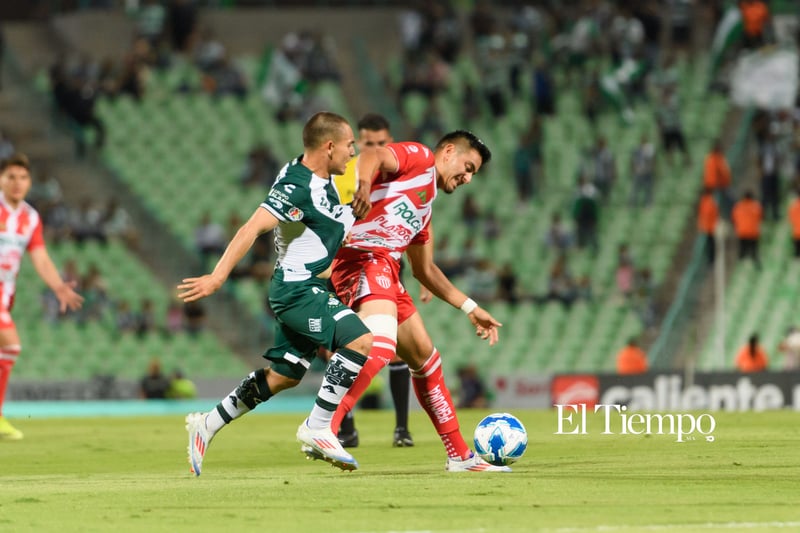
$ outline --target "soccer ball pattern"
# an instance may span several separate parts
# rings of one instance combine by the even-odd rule
[[[477,453],[488,463],[499,466],[508,465],[517,461],[524,453],[527,447],[527,432],[520,420],[508,413],[494,413],[486,417],[479,422],[474,433],[474,442]]]

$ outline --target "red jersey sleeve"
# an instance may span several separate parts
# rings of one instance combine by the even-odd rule
[[[26,249],[29,252],[37,248],[45,245],[43,234],[43,228],[41,218],[38,218],[37,222],[27,246]]]
[[[393,152],[398,162],[398,171],[388,176],[389,181],[400,175],[406,174],[410,174],[416,171],[420,172],[434,165],[434,157],[431,149],[421,143],[411,142],[402,142],[398,143],[391,143],[385,146]]]

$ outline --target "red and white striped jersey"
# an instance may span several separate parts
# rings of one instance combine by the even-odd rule
[[[31,205],[23,201],[15,210],[7,203],[4,196],[0,193],[0,304],[4,310],[10,307],[15,291],[16,278],[20,268],[23,253],[44,245],[43,231],[41,219],[38,213]]]
[[[394,154],[398,162],[398,171],[377,177],[372,184],[370,198],[372,207],[365,218],[356,222],[351,231],[351,238],[347,246],[353,248],[387,253],[398,261],[409,244],[426,244],[430,238],[429,229],[432,212],[432,204],[437,194],[434,153],[428,147],[416,142],[402,142],[385,145]]]

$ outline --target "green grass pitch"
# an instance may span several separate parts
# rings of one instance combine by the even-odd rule
[[[17,419],[13,422],[26,433],[23,442],[0,442],[0,531],[7,532],[111,532],[240,531],[299,532],[413,532],[616,531],[800,530],[800,414],[788,412],[716,414],[715,442],[698,439],[678,444],[672,436],[601,435],[599,425],[584,435],[556,435],[556,411],[513,411],[529,429],[529,448],[510,474],[445,473],[442,446],[423,412],[412,412],[413,448],[392,449],[393,412],[359,412],[357,419],[362,445],[353,451],[362,468],[353,473],[340,472],[323,462],[305,460],[293,436],[303,414],[250,414],[219,433],[207,453],[202,477],[189,475],[182,417]],[[490,411],[464,410],[460,412],[463,433],[470,438],[477,421]]]

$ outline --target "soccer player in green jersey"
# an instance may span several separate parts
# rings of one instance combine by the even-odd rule
[[[371,348],[372,335],[356,314],[327,289],[326,282],[330,276],[332,260],[357,216],[365,216],[368,203],[355,208],[341,204],[331,176],[344,173],[347,163],[354,155],[354,133],[344,117],[323,111],[310,118],[303,130],[304,154],[284,166],[264,201],[234,236],[212,273],[200,277],[184,279],[178,287],[180,298],[187,303],[211,295],[220,288],[236,264],[244,257],[259,235],[274,229],[278,256],[269,292],[269,301],[277,319],[275,345],[263,354],[271,366],[256,370],[242,380],[240,385],[208,412],[188,414],[185,427],[189,433],[189,460],[193,474],[200,476],[204,455],[211,441],[221,428],[279,392],[298,385],[321,345],[334,353],[328,364],[315,404],[309,416],[298,428],[297,437],[307,455],[322,459],[344,470],[355,470],[358,466],[356,460],[345,450],[330,429],[330,422],[334,412],[362,367]]]

